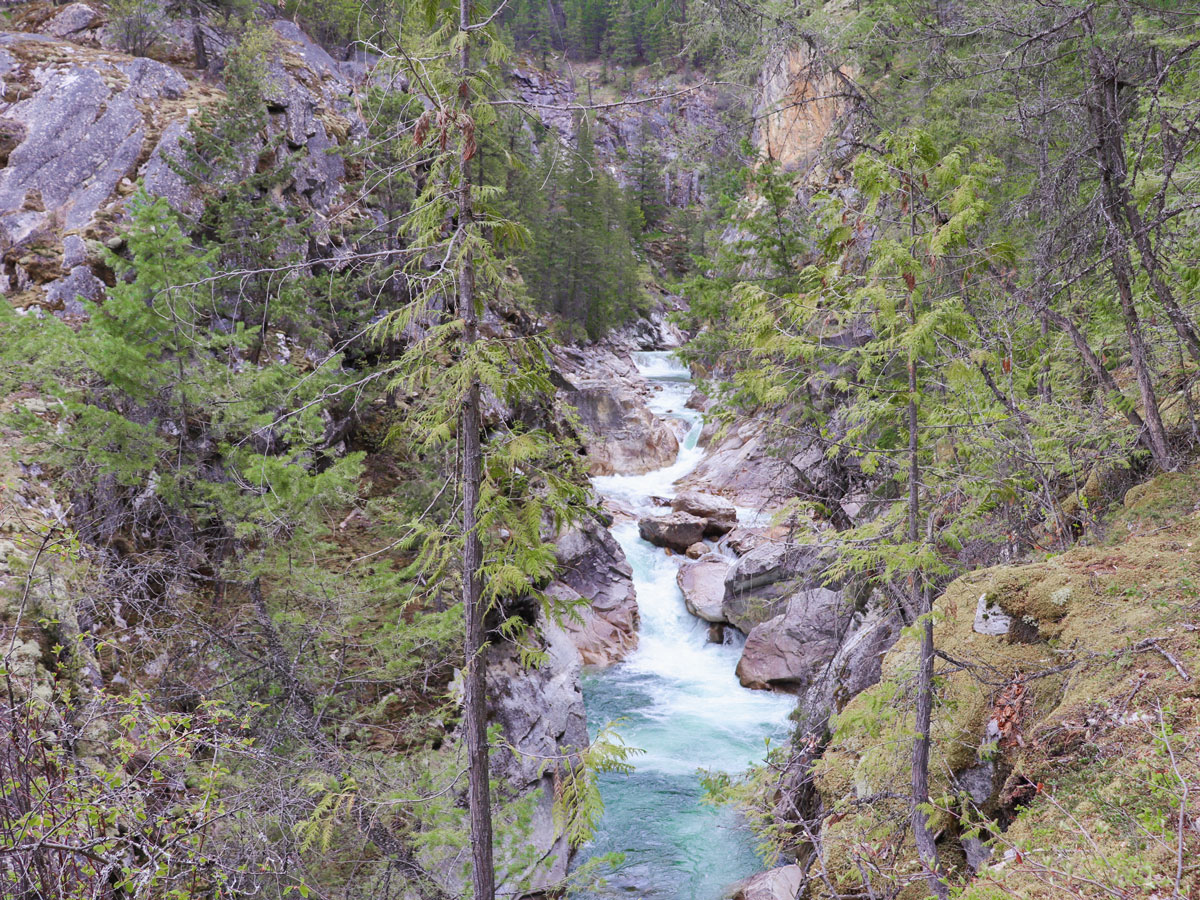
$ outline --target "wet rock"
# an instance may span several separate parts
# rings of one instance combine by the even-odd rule
[[[705,555],[708,551],[708,547],[702,542],[697,542],[687,548],[685,555],[690,559],[698,559]]]
[[[592,521],[561,535],[556,542],[556,554],[563,571],[559,579],[546,590],[552,598],[572,607],[577,613],[564,619],[564,629],[577,649],[583,663],[596,666],[605,666],[623,659],[637,644],[638,610],[631,569],[620,546],[606,529]]]
[[[492,778],[511,796],[533,796],[537,799],[526,834],[518,852],[508,857],[502,850],[498,855],[498,881],[518,893],[537,893],[563,881],[572,855],[566,838],[556,824],[553,812],[556,769],[546,761],[563,755],[565,749],[585,747],[588,739],[580,678],[580,660],[567,634],[552,622],[542,622],[541,627],[547,657],[541,668],[523,669],[512,644],[494,645],[489,658],[488,686],[489,718],[500,725],[505,738],[517,751],[502,747],[491,754]]]
[[[725,590],[725,579],[730,563],[728,559],[716,553],[709,553],[694,561],[683,564],[677,574],[677,582],[684,597],[687,609],[694,615],[710,623],[723,623],[727,621],[723,609]]]
[[[645,540],[657,546],[664,547],[680,552],[685,552],[692,545],[702,540],[707,526],[707,520],[684,512],[676,512],[663,516],[650,516],[639,519],[638,526],[640,536]]]
[[[794,900],[799,891],[804,879],[802,868],[797,864],[775,868],[751,877],[733,894],[733,900]]]
[[[737,513],[733,504],[721,497],[696,491],[684,491],[676,496],[671,504],[672,511],[685,512],[707,520],[706,533],[710,536],[724,534],[732,530],[737,522]]]
[[[853,624],[854,608],[842,591],[819,588],[807,588],[789,596],[785,612],[754,627],[750,632],[737,667],[738,678],[745,687],[762,690],[769,689],[798,692],[807,688],[835,656]]]

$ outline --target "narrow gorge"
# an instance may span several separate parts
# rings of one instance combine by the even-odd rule
[[[611,529],[632,567],[640,620],[637,648],[621,663],[585,675],[584,695],[593,732],[614,722],[622,738],[637,750],[634,773],[605,776],[602,785],[606,811],[588,854],[621,853],[624,858],[603,892],[581,896],[609,897],[634,896],[667,900],[717,900],[736,881],[757,871],[761,864],[754,852],[755,840],[733,810],[704,802],[699,773],[705,771],[737,774],[763,758],[764,739],[787,740],[789,698],[746,691],[735,675],[741,643],[732,630],[713,639],[707,622],[689,613],[676,580],[683,555],[654,545],[640,537],[636,518],[661,513],[677,493],[676,482],[692,472],[705,451],[698,444],[702,428],[701,415],[686,405],[693,392],[688,370],[667,351],[640,352],[632,357],[652,390],[647,406],[660,419],[682,423],[678,457],[671,465],[642,474],[594,477],[593,483],[615,521]],[[703,545],[705,553],[718,552],[712,540]]]

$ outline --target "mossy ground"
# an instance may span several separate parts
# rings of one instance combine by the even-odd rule
[[[991,568],[959,578],[937,600],[936,644],[940,650],[930,778],[942,861],[963,897],[1200,897],[1200,544],[1200,470],[1194,467],[1130,489],[1122,507],[1109,516],[1102,540],[1034,564]],[[836,734],[815,772],[824,804],[822,867],[828,882],[818,879],[814,896],[835,887],[842,892],[893,890],[897,896],[928,896],[907,823],[917,638],[907,634],[885,658],[882,683],[853,700],[838,717]],[[973,629],[981,596],[1013,619],[1008,635],[984,636]],[[964,837],[980,837],[992,847],[991,861],[971,878],[965,865]],[[993,772],[990,797],[969,799],[963,784],[966,770]],[[1191,800],[1180,822],[1186,788]]]

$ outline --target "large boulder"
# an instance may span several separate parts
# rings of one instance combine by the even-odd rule
[[[516,797],[533,796],[535,804],[517,853],[499,852],[497,861],[498,879],[508,892],[536,894],[561,883],[566,877],[571,854],[569,843],[554,815],[555,786],[561,775],[552,761],[587,744],[586,718],[580,682],[581,668],[578,655],[566,633],[552,622],[540,623],[546,656],[539,668],[522,667],[517,649],[511,644],[494,645],[489,652],[488,695],[490,720],[500,725],[506,743],[491,753],[491,776],[506,794]]]
[[[638,610],[631,569],[620,546],[606,529],[594,522],[588,522],[561,535],[556,542],[556,553],[561,569],[560,578],[546,589],[550,597],[573,610],[564,619],[564,628],[577,649],[584,665],[605,666],[623,659],[637,644]]]
[[[728,558],[716,553],[709,553],[699,558],[682,565],[677,574],[677,582],[684,597],[686,607],[690,613],[710,623],[726,623],[723,607],[725,591],[725,577],[730,565]]]
[[[640,474],[670,465],[678,455],[679,443],[674,431],[651,412],[639,396],[618,387],[606,388],[594,387],[572,392],[567,399],[575,406],[586,429],[585,442],[590,462],[589,472],[593,475]]]
[[[826,573],[833,556],[827,547],[817,544],[799,544],[779,540],[762,542],[732,564],[726,576],[723,609],[726,620],[747,635],[753,627],[784,612],[788,597],[799,588],[825,586]],[[828,585],[837,588],[839,584]]]
[[[662,516],[647,516],[638,520],[639,535],[645,540],[657,546],[664,547],[683,553],[692,545],[702,540],[707,527],[707,520],[687,513],[677,512]]]
[[[755,509],[778,509],[787,498],[795,496],[798,483],[797,475],[788,460],[778,458],[765,434],[766,424],[756,420],[747,420],[732,427],[723,437],[708,444],[708,452],[692,472],[680,481],[681,490],[716,493],[729,498],[738,506]]]
[[[803,575],[811,577],[825,570],[832,561],[831,551],[822,544],[801,544],[782,541],[772,541],[758,545],[737,560],[727,575],[727,587],[734,592],[743,592]]]
[[[830,715],[840,711],[850,700],[880,681],[883,655],[896,643],[903,625],[896,611],[888,603],[871,603],[865,613],[855,615],[847,635],[841,642],[830,663],[821,668],[802,691],[797,708],[800,733],[823,738]]]
[[[730,501],[715,495],[690,490],[679,493],[672,501],[671,510],[678,512],[685,512],[707,520],[706,533],[710,536],[721,535],[732,531],[737,523],[737,510]]]
[[[775,868],[751,877],[734,893],[733,900],[794,900],[804,880],[803,870],[800,865],[793,864]]]
[[[737,667],[737,675],[743,686],[761,690],[772,689],[798,693],[808,687],[834,657],[849,633],[854,620],[854,606],[842,591],[819,588],[804,588],[788,597],[784,612],[754,627],[749,634]]]

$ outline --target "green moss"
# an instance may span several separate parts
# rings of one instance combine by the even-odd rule
[[[1195,471],[1162,476],[1130,495],[1113,524],[1135,523],[1119,544],[1079,548],[1039,563],[982,570],[954,581],[937,601],[936,644],[954,664],[939,660],[930,772],[931,795],[943,811],[933,818],[944,863],[964,874],[954,776],[993,754],[1007,783],[984,815],[1016,817],[997,841],[997,861],[1011,845],[1021,850],[1021,865],[1012,861],[989,873],[990,882],[974,881],[964,896],[977,900],[998,896],[1068,897],[1052,869],[1131,889],[1157,889],[1158,852],[1175,844],[1146,837],[1169,826],[1169,812],[1180,802],[1170,786],[1162,738],[1154,735],[1159,709],[1172,710],[1170,726],[1180,749],[1199,746],[1200,642],[1191,630],[1200,615],[1200,516],[1193,508],[1199,495]],[[823,828],[824,862],[840,892],[863,891],[859,864],[869,862],[899,893],[925,890],[909,884],[921,872],[907,822],[917,642],[906,634],[885,657],[883,682],[853,699],[836,719],[836,734],[814,773],[828,816]],[[980,596],[1015,619],[1009,635],[981,636],[973,627]],[[1007,724],[998,747],[985,744],[988,721]],[[1185,682],[1171,661],[1145,640],[1168,652],[1193,677]]]

